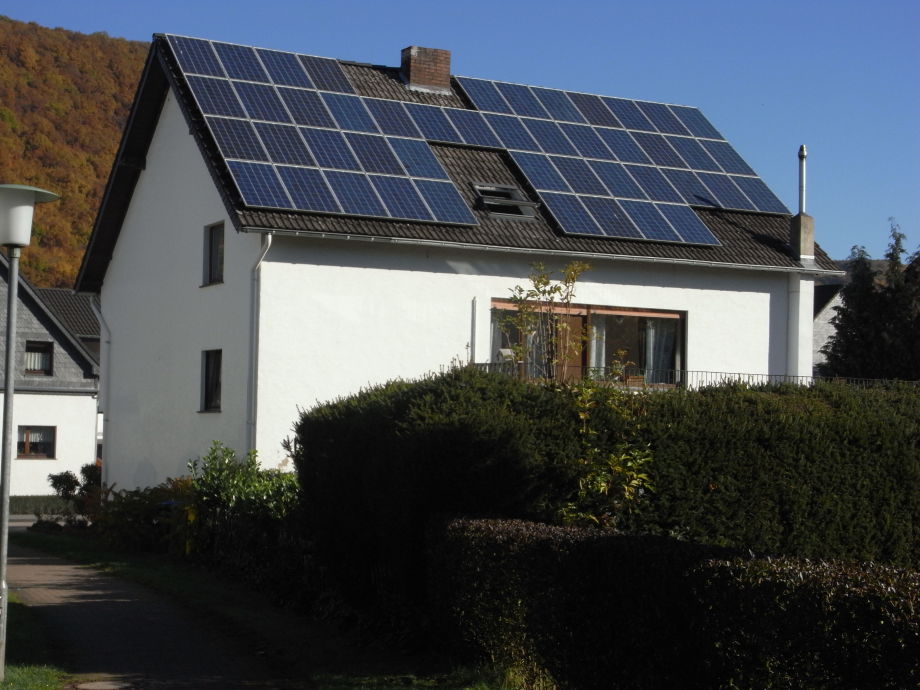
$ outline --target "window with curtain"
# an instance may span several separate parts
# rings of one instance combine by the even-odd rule
[[[53,373],[53,343],[42,341],[27,341],[25,351],[25,374],[51,376]]]
[[[55,458],[56,428],[47,426],[18,426],[17,458]]]

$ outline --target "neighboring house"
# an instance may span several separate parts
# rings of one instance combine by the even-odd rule
[[[97,455],[97,394],[98,372],[95,359],[79,338],[70,331],[65,323],[44,301],[39,290],[20,277],[18,293],[15,392],[12,428],[14,433],[10,490],[10,495],[45,495],[54,493],[48,481],[48,474],[70,471],[77,475],[83,465],[95,463]],[[0,274],[2,278],[2,299],[5,306],[7,298],[8,263],[5,255],[0,255]],[[0,341],[0,352],[5,348],[5,332]],[[6,320],[4,315],[0,331],[5,331]],[[76,296],[82,302],[85,296]]]
[[[448,51],[413,47],[403,50],[401,68],[374,66],[159,34],[154,41],[78,279],[77,290],[101,295],[101,404],[105,415],[105,478],[123,487],[150,485],[186,472],[186,463],[218,440],[240,451],[256,449],[265,465],[285,465],[282,444],[300,410],[388,379],[416,377],[457,363],[500,361],[506,344],[493,324],[515,285],[524,285],[535,261],[554,271],[576,258],[593,266],[579,281],[571,324],[592,328],[588,344],[570,357],[569,368],[612,366],[619,350],[653,379],[662,372],[713,371],[808,376],[812,370],[813,280],[837,268],[813,242],[811,218],[792,215],[697,109],[450,76]]]
[[[838,282],[832,283],[816,284],[814,290],[813,360],[813,366],[817,375],[819,366],[826,361],[826,357],[821,351],[828,343],[831,336],[836,332],[832,320],[836,315],[836,308],[842,306],[841,291],[844,283]]]

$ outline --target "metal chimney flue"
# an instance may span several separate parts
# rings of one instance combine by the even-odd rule
[[[798,213],[803,215],[806,211],[806,162],[807,152],[805,144],[801,145],[798,153],[799,163],[799,200]]]

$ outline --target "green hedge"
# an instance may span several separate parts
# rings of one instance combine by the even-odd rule
[[[463,645],[515,674],[528,687],[592,690],[615,688],[883,688],[915,687],[920,677],[920,619],[915,608],[920,592],[920,577],[916,572],[866,564],[860,566],[787,559],[713,559],[720,550],[661,537],[638,537],[512,521],[452,521],[432,546],[432,610],[442,626],[440,636],[455,650]]]
[[[40,515],[44,516],[61,515],[65,511],[68,506],[67,502],[55,495],[19,495],[17,496],[10,496],[10,514],[17,515]]]
[[[633,414],[640,422],[640,441],[651,443],[654,459],[649,468],[656,490],[643,511],[631,517],[628,527],[635,531],[677,536],[690,540],[803,557],[877,561],[920,567],[920,387],[907,386],[861,389],[841,384],[825,384],[810,388],[786,386],[760,388],[726,387],[687,392],[653,393],[632,398]]]

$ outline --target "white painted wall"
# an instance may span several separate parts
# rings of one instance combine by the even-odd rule
[[[411,378],[448,367],[452,361],[468,362],[471,343],[478,361],[489,361],[491,299],[508,297],[513,286],[526,284],[531,264],[541,257],[353,241],[276,238],[262,270],[258,423],[257,444],[262,461],[272,465],[285,459],[280,447],[301,409],[395,378]],[[577,284],[576,303],[687,312],[686,370],[778,374],[786,373],[789,279],[787,274],[612,261],[596,262]],[[566,262],[543,257],[549,268],[559,268]],[[476,305],[474,334],[472,308],[474,297]],[[802,340],[810,348],[810,331]]]
[[[123,488],[154,485],[169,477],[185,475],[188,459],[205,452],[214,439],[245,451],[245,398],[249,344],[250,270],[258,255],[259,237],[236,234],[178,106],[170,95],[167,99],[110,264],[101,294],[102,312],[109,330],[103,337],[101,366],[104,421],[104,479]],[[223,349],[222,413],[200,413],[201,351]],[[201,287],[205,225],[225,221],[224,284]]]
[[[65,395],[61,394],[16,393],[14,401],[10,495],[49,495],[53,493],[48,480],[48,474],[71,471],[79,478],[81,466],[95,462],[96,436],[95,426],[96,410],[96,396],[81,394]],[[17,458],[16,447],[19,425],[27,426],[50,426],[56,428],[56,440],[55,459]],[[0,392],[0,406],[4,396]]]

